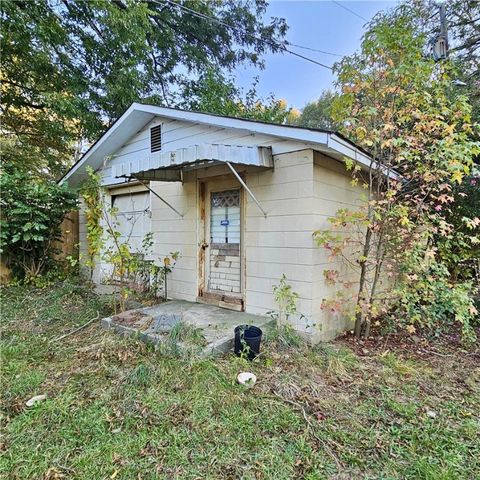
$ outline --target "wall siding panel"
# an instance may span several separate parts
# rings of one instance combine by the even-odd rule
[[[143,128],[131,138],[107,161],[101,170],[102,180],[105,185],[123,184],[126,180],[113,177],[112,167],[125,163],[142,161],[150,156],[150,128],[159,124],[163,124],[162,131],[162,150],[168,151],[203,143],[221,143],[246,146],[271,146],[274,154],[278,154],[294,150],[304,149],[305,145],[297,142],[262,134],[256,134],[248,130],[223,128],[181,121],[156,118]]]
[[[341,259],[335,260],[330,259],[327,250],[320,248],[315,248],[313,258],[314,271],[313,278],[313,320],[319,327],[315,335],[319,336],[312,341],[333,339],[345,329],[352,328],[347,315],[338,313],[333,313],[325,309],[320,309],[323,299],[334,299],[338,292],[342,290],[345,300],[344,308],[348,312],[354,294],[358,279],[358,272],[347,266]],[[314,190],[315,194],[314,215],[315,219],[313,230],[322,229],[327,229],[331,227],[328,218],[334,215],[339,208],[357,209],[365,190],[360,186],[351,186],[351,176],[341,163],[315,152],[314,157]],[[348,289],[338,284],[334,286],[327,285],[323,274],[324,270],[339,270],[339,277],[344,282],[352,282],[352,287]]]

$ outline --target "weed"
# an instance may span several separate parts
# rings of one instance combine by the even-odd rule
[[[151,366],[142,363],[137,366],[128,373],[127,378],[127,384],[138,387],[145,388],[152,384],[152,379],[154,376]]]
[[[179,322],[173,326],[169,333],[169,337],[171,341],[178,343],[179,342],[187,342],[195,345],[202,346],[206,345],[205,339],[203,336],[201,328],[195,327],[194,325],[183,322]]]
[[[313,352],[319,357],[315,361],[320,363],[328,375],[340,377],[348,377],[353,370],[358,367],[358,361],[355,355],[349,350],[343,347],[338,348],[331,345],[322,343],[313,348]]]
[[[290,324],[280,325],[276,324],[275,326],[269,329],[266,337],[266,341],[270,343],[275,345],[278,349],[300,348],[305,346],[305,341],[302,339],[293,326],[289,325]]]
[[[400,358],[392,352],[388,352],[383,354],[378,357],[380,362],[387,367],[392,371],[397,374],[401,376],[411,376],[415,375],[418,367],[414,362],[406,360]]]

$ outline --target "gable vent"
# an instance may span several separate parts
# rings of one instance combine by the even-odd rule
[[[161,125],[156,125],[158,126],[155,126],[150,129],[151,150],[152,154],[154,152],[161,151],[162,147],[162,136]]]

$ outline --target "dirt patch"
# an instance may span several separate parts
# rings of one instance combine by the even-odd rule
[[[120,325],[138,329],[143,330],[148,329],[152,325],[153,321],[153,317],[142,312],[138,310],[130,310],[113,316],[112,319],[113,322]]]
[[[399,353],[404,357],[409,357],[421,359],[447,358],[449,357],[464,358],[467,362],[473,361],[478,363],[480,356],[480,350],[477,343],[471,346],[462,345],[459,333],[455,332],[451,332],[430,340],[428,337],[414,335],[410,335],[406,333],[393,333],[385,335],[374,334],[367,339],[356,339],[351,333],[345,333],[336,339],[335,343],[346,346],[352,350],[360,357],[369,356],[375,356],[387,351]],[[480,336],[480,332],[476,333]]]

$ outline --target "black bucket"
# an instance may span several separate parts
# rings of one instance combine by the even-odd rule
[[[252,360],[258,356],[260,352],[260,345],[263,331],[261,329],[252,325],[240,325],[234,328],[234,353],[238,356],[245,355],[250,360]]]

